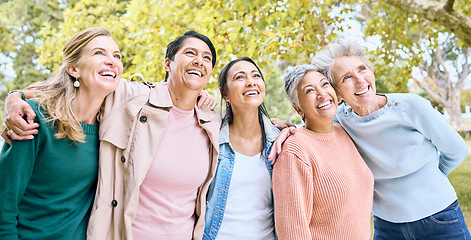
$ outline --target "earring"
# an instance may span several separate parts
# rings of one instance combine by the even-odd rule
[[[75,88],[76,88],[80,87],[80,82],[77,80],[81,78],[76,78],[76,79],[73,84]]]
[[[229,100],[226,100],[226,107],[230,107],[230,103]]]

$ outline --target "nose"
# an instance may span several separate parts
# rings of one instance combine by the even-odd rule
[[[323,89],[317,89],[317,93],[316,98],[317,99],[319,100],[324,98],[327,92]]]
[[[353,76],[354,81],[356,85],[360,85],[364,80],[361,76],[360,74],[356,73],[354,73]]]
[[[199,55],[198,55],[194,57],[193,62],[194,65],[201,65],[202,67],[203,63],[203,56]]]
[[[116,61],[120,61],[120,60],[115,58],[114,56],[110,55],[108,55],[105,60],[105,64],[108,65],[112,66],[116,65]]]
[[[252,76],[248,76],[246,82],[246,86],[248,87],[257,85],[256,84],[254,78]]]

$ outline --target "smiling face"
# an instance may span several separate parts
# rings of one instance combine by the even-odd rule
[[[334,80],[339,96],[346,102],[355,109],[358,108],[367,107],[371,105],[375,105],[376,97],[375,76],[369,67],[359,58],[355,56],[344,56],[337,59],[336,60],[331,69]]]
[[[186,89],[197,91],[202,90],[209,80],[212,73],[212,55],[210,49],[206,43],[200,39],[191,37],[185,40],[181,47],[176,53],[173,61],[169,59],[165,59],[165,68],[169,75],[169,84],[175,86],[174,90],[176,91]]]
[[[83,93],[86,92],[95,96],[105,96],[107,95],[116,89],[117,85],[123,71],[123,66],[121,60],[121,54],[117,45],[113,38],[106,36],[98,36],[91,40],[81,51],[80,59],[77,64],[68,66],[67,70],[72,77],[79,78],[80,84],[78,91]]]
[[[318,132],[328,132],[332,125],[332,120],[336,113],[338,103],[338,99],[335,91],[325,76],[316,71],[310,71],[303,76],[296,88],[299,102],[299,106],[294,106],[299,115],[304,117],[305,122],[308,129]]]
[[[247,61],[239,61],[233,65],[228,72],[227,77],[227,86],[224,98],[225,100],[230,102],[233,110],[240,109],[246,109],[251,107],[257,109],[263,102],[265,98],[265,84],[259,71],[255,65]]]

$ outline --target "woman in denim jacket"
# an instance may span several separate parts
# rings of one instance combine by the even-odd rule
[[[216,174],[210,186],[207,198],[207,212],[205,220],[206,224],[203,239],[207,240],[220,239],[276,239],[273,217],[273,202],[271,181],[272,167],[267,158],[273,142],[280,131],[269,121],[263,102],[265,97],[265,84],[262,73],[256,64],[250,58],[244,57],[228,63],[221,72],[219,78],[220,90],[222,97],[226,102],[226,111],[220,131],[219,150],[219,159]]]

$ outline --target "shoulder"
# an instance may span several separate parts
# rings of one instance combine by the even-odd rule
[[[403,102],[409,105],[426,104],[430,105],[430,101],[429,101],[422,97],[416,94],[412,93],[390,93],[392,94],[388,94],[384,95],[388,98],[388,102],[392,102],[390,101],[397,102]]]
[[[429,112],[434,109],[430,101],[416,94],[410,93],[397,93],[393,94],[387,94],[388,102],[393,102],[397,106],[403,106],[397,109],[402,109],[403,113],[404,113],[406,118],[407,118]]]
[[[267,116],[263,115],[262,118],[262,122],[264,129],[267,141],[269,142],[273,142],[277,139],[276,138],[280,132],[280,131],[277,127],[272,124],[270,120]]]
[[[294,134],[287,138],[287,139],[282,146],[282,150],[278,158],[279,158],[280,162],[287,164],[287,161],[293,161],[302,163],[307,166],[312,165],[310,156],[313,150],[316,150],[309,146],[311,142],[308,137],[304,128],[302,128],[297,130]]]
[[[309,145],[313,142],[309,140],[309,137],[307,133],[307,129],[303,127],[297,129],[295,133],[288,137],[284,144],[283,145],[283,149],[285,152],[289,152],[299,154],[304,153],[308,149],[310,148],[306,146]]]
[[[36,115],[35,122],[39,122],[40,124],[44,122],[44,118],[45,120],[48,116],[44,108],[34,99],[28,99],[26,102],[29,104],[35,113]]]

